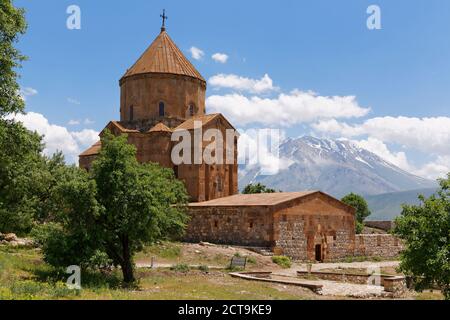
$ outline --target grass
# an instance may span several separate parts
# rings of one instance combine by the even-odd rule
[[[14,249],[0,246],[0,300],[10,299],[27,300],[82,299],[156,300],[191,299],[265,300],[270,299],[314,299],[319,297],[304,288],[292,288],[286,289],[281,286],[233,278],[224,272],[205,272],[205,270],[180,270],[179,265],[173,270],[162,270],[140,269],[135,272],[138,282],[136,288],[127,288],[122,285],[120,272],[116,271],[107,275],[99,273],[83,273],[81,277],[82,290],[70,290],[65,286],[66,273],[52,268],[43,262],[39,249]],[[173,253],[172,249],[168,250]]]
[[[290,268],[292,264],[292,262],[290,258],[285,256],[273,256],[272,259],[272,261],[283,268]]]

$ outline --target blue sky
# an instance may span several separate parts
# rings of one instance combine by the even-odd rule
[[[20,39],[19,48],[30,59],[23,64],[21,83],[22,88],[34,88],[26,93],[27,111],[42,115],[53,128],[64,127],[70,133],[75,132],[75,144],[91,130],[100,131],[109,120],[119,119],[119,79],[158,34],[161,23],[159,15],[164,7],[169,17],[167,24],[168,33],[207,80],[220,74],[223,78],[219,85],[209,83],[207,95],[215,97],[212,111],[222,111],[240,124],[227,103],[239,97],[264,99],[276,105],[281,102],[280,95],[292,96],[310,101],[313,107],[321,103],[320,97],[355,97],[353,105],[358,110],[371,109],[363,114],[331,116],[325,119],[316,116],[302,122],[301,117],[291,123],[259,123],[250,119],[241,122],[244,127],[282,127],[288,136],[307,134],[352,139],[405,169],[434,179],[450,168],[450,128],[450,106],[450,2],[445,0],[411,1],[402,0],[288,1],[148,1],[143,0],[111,1],[16,0],[15,5],[26,8],[29,31]],[[274,83],[270,89],[256,92],[246,87],[225,86],[230,75],[256,82],[266,75]],[[381,10],[382,30],[369,30],[366,25],[368,5],[377,4]],[[67,7],[73,3],[81,8],[81,30],[66,29]],[[227,54],[227,63],[219,63],[210,58],[213,53]],[[194,46],[205,54],[198,60],[192,58],[190,50]],[[300,98],[292,90],[316,93]],[[440,140],[430,146],[426,138],[436,136]],[[341,105],[340,101],[328,100],[330,108]],[[259,105],[253,101],[251,107]]]

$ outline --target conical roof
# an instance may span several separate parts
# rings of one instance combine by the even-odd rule
[[[181,75],[193,77],[205,82],[205,80],[201,75],[184,55],[169,36],[165,30],[163,29],[159,35],[131,68],[127,70],[123,78],[138,74],[153,73],[165,73]]]

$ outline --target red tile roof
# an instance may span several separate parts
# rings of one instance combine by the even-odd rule
[[[127,71],[123,77],[126,77],[138,74],[153,73],[165,73],[181,75],[192,77],[200,80],[206,82],[199,72],[195,68],[183,54],[166,32],[162,31],[149,47],[131,68],[127,70]]]
[[[275,193],[253,194],[239,194],[222,198],[220,198],[204,202],[194,203],[189,204],[190,207],[197,207],[220,206],[262,206],[275,205],[286,202],[296,199],[304,197],[318,192],[319,191],[306,191],[302,192],[289,192]]]
[[[171,134],[172,130],[171,129],[161,122],[160,122],[148,131],[149,132],[170,132]]]
[[[89,148],[79,155],[80,157],[85,156],[89,156],[96,155],[100,152],[101,148],[101,141],[98,141]]]

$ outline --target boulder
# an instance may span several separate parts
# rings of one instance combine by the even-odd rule
[[[14,233],[11,233],[3,235],[3,239],[6,241],[10,242],[17,241],[18,238],[17,237]]]

